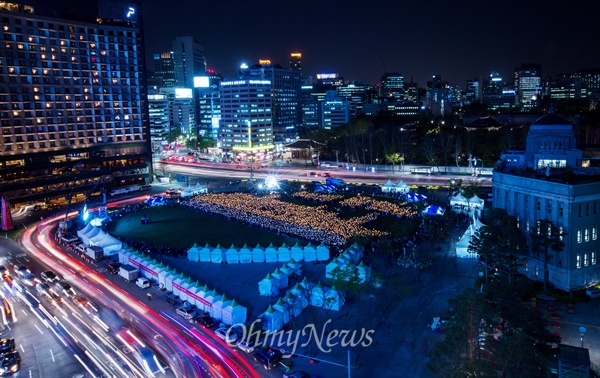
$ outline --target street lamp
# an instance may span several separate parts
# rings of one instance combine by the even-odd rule
[[[583,349],[584,345],[584,335],[586,331],[587,331],[585,327],[581,326],[580,328],[579,326],[579,330],[581,333],[581,346]]]

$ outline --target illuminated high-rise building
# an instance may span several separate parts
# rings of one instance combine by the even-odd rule
[[[220,93],[219,86],[224,77],[211,69],[208,69],[205,76],[196,77],[194,87],[196,106],[196,117],[198,130],[198,134],[202,137],[218,140],[219,136],[219,125],[221,117],[220,102]]]
[[[193,84],[194,77],[205,74],[207,66],[205,57],[202,45],[192,36],[179,36],[173,41],[172,46],[176,86],[188,88],[193,88]]]
[[[291,53],[290,56],[290,69],[296,71],[302,71],[302,54],[300,53]]]
[[[380,97],[397,101],[401,101],[404,100],[404,75],[397,73],[386,73],[381,77],[379,86],[380,92]]]
[[[534,107],[538,105],[542,91],[542,64],[522,64],[520,68],[515,69],[514,73],[515,87],[519,104],[526,108],[526,109]]]
[[[74,14],[66,2],[48,4],[41,1],[41,9],[0,1],[0,13],[3,31],[0,35],[0,190],[13,203],[46,200],[79,194],[115,185],[143,183],[151,178],[151,156],[145,78],[143,35],[137,25],[140,9],[136,2],[100,1],[86,3],[88,14]]]
[[[154,79],[156,84],[160,87],[174,87],[176,82],[174,53],[171,51],[167,52],[163,52],[159,54],[154,54]]]
[[[221,117],[219,131],[222,151],[233,158],[246,159],[250,157],[262,156],[274,149],[273,138],[272,85],[271,80],[258,79],[244,79],[221,81],[220,89]]]

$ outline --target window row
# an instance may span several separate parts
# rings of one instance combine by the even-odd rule
[[[576,255],[576,268],[581,268],[582,266],[595,265],[596,265],[596,251],[594,250],[592,251],[583,253],[583,255],[579,254]]]
[[[579,227],[577,229],[577,233],[576,237],[577,239],[577,243],[588,242],[590,241],[590,237],[593,241],[597,240],[597,227],[595,224],[591,226]]]

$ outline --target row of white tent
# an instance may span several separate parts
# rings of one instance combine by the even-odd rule
[[[484,206],[484,200],[480,198],[476,195],[470,198],[466,198],[461,192],[456,196],[451,197],[450,202],[450,206],[462,206],[474,208],[478,209],[482,209]]]
[[[118,253],[123,247],[122,242],[112,236],[99,228],[88,223],[85,227],[78,231],[77,232],[77,236],[81,239],[83,245],[87,247],[90,246],[97,246],[102,248],[105,256],[114,255]]]
[[[202,285],[197,281],[194,282],[191,278],[179,273],[175,270],[135,250],[121,250],[119,253],[119,263],[126,265],[131,265],[138,268],[141,276],[145,277],[157,283],[163,288],[177,296],[183,301],[196,306],[199,310],[207,313],[216,319],[226,324],[230,324],[245,323],[247,319],[247,309],[239,304],[233,299],[228,298],[223,294],[219,294],[214,290],[209,289],[207,285]]]
[[[320,282],[316,284],[309,282],[305,278],[302,282],[298,283],[274,304],[269,306],[266,311],[259,316],[262,322],[263,330],[269,333],[276,332],[280,330],[292,319],[298,316],[309,304],[315,306],[337,311],[343,306],[343,300],[335,287],[329,288],[323,287]]]
[[[208,188],[203,186],[198,182],[195,186],[191,187],[188,183],[188,186],[181,192],[180,197],[183,198],[191,197],[199,194],[208,193]]]
[[[365,265],[362,261],[364,254],[362,247],[358,246],[357,244],[353,244],[345,251],[336,258],[333,259],[326,267],[326,278],[333,278],[333,271],[337,268],[343,271],[346,270],[357,270],[358,276],[361,280],[361,282],[367,282],[370,280],[371,268]]]
[[[394,184],[391,180],[390,178],[386,183],[382,185],[382,192],[397,193],[409,193],[410,191],[410,186],[409,186],[401,180],[396,184]]]
[[[219,263],[251,263],[274,262],[305,261],[327,261],[330,257],[329,247],[322,243],[316,247],[310,243],[304,247],[297,244],[289,248],[285,243],[279,247],[274,247],[272,243],[267,247],[257,246],[252,248],[245,244],[242,248],[237,248],[233,245],[229,248],[225,248],[219,245],[213,247],[207,244],[203,247],[194,244],[187,252],[188,261],[193,261]]]
[[[471,241],[472,237],[479,229],[483,224],[478,217],[474,213],[472,218],[472,222],[455,246],[456,256],[462,258],[474,258],[478,256],[473,253],[468,253],[468,248]]]
[[[302,266],[302,264],[293,260],[283,264],[281,268],[277,268],[273,273],[269,273],[265,278],[258,283],[259,295],[264,296],[275,296],[284,288],[288,286],[288,277],[295,274],[300,274]]]

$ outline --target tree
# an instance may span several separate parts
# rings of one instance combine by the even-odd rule
[[[532,252],[542,253],[544,266],[544,290],[547,290],[549,279],[548,261],[552,257],[551,252],[558,253],[564,249],[565,244],[562,240],[565,234],[549,220],[545,219],[538,220],[533,231],[530,235]]]
[[[396,164],[404,161],[404,157],[402,157],[399,153],[395,152],[393,153],[387,154],[385,155],[387,162],[391,163],[392,165],[392,172],[396,171],[395,170],[395,166]]]
[[[357,267],[345,267],[341,269],[337,267],[331,271],[331,278],[329,278],[329,283],[333,286],[335,286],[338,291],[341,302],[342,301],[346,316],[348,316],[351,305],[357,296],[365,290],[367,286],[366,282],[360,278]]]
[[[481,226],[473,236],[468,247],[468,252],[477,254],[483,261],[485,266],[485,282],[489,282],[488,274],[490,271],[505,272],[507,273],[509,283],[513,283],[514,279],[514,275],[518,272],[518,268],[523,265],[525,259],[528,251],[526,239],[521,230],[519,229],[517,220],[502,209],[494,209],[490,211],[486,220],[486,225]]]

